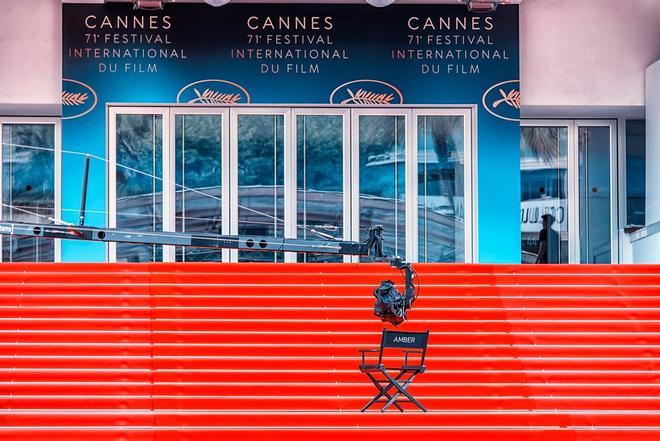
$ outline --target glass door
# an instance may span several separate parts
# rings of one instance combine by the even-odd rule
[[[173,160],[174,180],[173,198],[175,205],[173,223],[177,232],[189,232],[219,234],[229,234],[229,195],[228,174],[224,169],[229,157],[229,110],[208,108],[180,109],[172,109],[170,123],[172,128],[170,146],[174,146]],[[175,254],[176,261],[227,261],[229,257],[229,250],[211,250],[195,248],[176,247]]]
[[[407,220],[407,216],[412,217],[410,210],[406,210],[406,183],[407,179],[406,164],[413,164],[406,156],[411,154],[409,124],[412,119],[411,111],[403,109],[354,109],[352,116],[352,163],[353,201],[352,206],[353,228],[353,239],[362,241],[367,238],[369,228],[378,225],[383,225],[384,253],[406,259],[408,254],[406,238],[412,235],[406,232],[407,226],[412,232],[413,222]]]
[[[293,236],[309,239],[318,239],[329,236],[339,239],[350,239],[350,230],[348,220],[350,216],[350,149],[350,112],[346,109],[316,109],[294,109],[292,115],[292,136],[295,146],[293,150],[291,169],[296,170],[295,183],[295,193],[292,198],[295,202],[295,212],[291,216],[298,225],[292,230]],[[300,262],[334,262],[349,261],[349,257],[300,253],[296,260]]]
[[[465,226],[471,225],[472,213],[471,197],[472,191],[472,177],[470,172],[472,163],[470,120],[470,111],[466,109],[414,110],[415,137],[413,150],[416,166],[416,188],[410,189],[417,192],[417,203],[412,214],[416,218],[417,234],[413,236],[412,260],[422,262],[463,262],[471,260],[472,242],[471,228]]]
[[[377,108],[256,106],[206,107],[113,107],[109,109],[108,152],[108,227],[150,231],[168,231],[314,239],[327,238],[365,240],[371,227],[383,224],[385,252],[413,262],[472,262],[472,109],[381,107]],[[172,261],[349,262],[358,258],[309,254],[205,250],[184,247],[109,244],[109,260],[135,262]]]
[[[617,227],[618,223],[616,200],[617,177],[616,148],[616,122],[605,120],[529,120],[521,122],[521,201],[522,263],[616,263],[618,259]]]
[[[52,223],[54,219],[61,219],[60,196],[60,122],[54,118],[32,118],[9,117],[0,119],[0,153],[2,157],[0,164],[0,198],[2,205],[0,212],[0,219],[21,222]],[[60,262],[60,240],[53,240],[13,236],[1,236],[0,241],[0,262]]]
[[[110,147],[108,154],[108,226],[112,228],[146,231],[173,231],[172,227],[163,216],[164,198],[163,188],[168,188],[167,178],[163,173],[171,168],[163,166],[169,162],[169,152],[163,145],[169,133],[168,108],[133,108],[109,109],[109,125]],[[110,262],[149,262],[167,260],[172,247],[156,245],[122,244],[110,243],[108,248]]]
[[[577,121],[577,128],[578,184],[579,206],[579,249],[580,263],[614,263],[619,249],[615,249],[617,241],[616,230],[612,226],[617,221],[617,207],[612,195],[617,187],[613,184],[616,180],[613,141],[616,137],[614,122],[602,121]]]
[[[552,122],[548,121],[529,125],[524,121],[521,126],[521,237],[522,263],[569,263],[569,206],[568,202],[569,174],[568,162],[570,124],[566,122]]]
[[[290,144],[289,124],[290,114],[289,109],[265,108],[243,108],[232,110],[230,134],[231,156],[232,163],[230,167],[231,205],[231,234],[267,236],[277,238],[291,235],[291,222],[285,219],[285,202],[288,208],[293,201],[285,200],[285,176],[292,172],[284,165],[289,161],[290,149],[284,148]],[[267,262],[281,262],[285,260],[285,253],[239,251],[232,251],[232,260]],[[295,258],[287,253],[287,261]]]

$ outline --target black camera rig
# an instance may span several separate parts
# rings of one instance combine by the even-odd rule
[[[79,221],[78,225],[64,224],[29,223],[8,221],[0,221],[0,235],[18,236],[48,239],[57,239],[137,244],[192,247],[216,249],[231,249],[249,251],[284,252],[363,256],[374,262],[389,262],[394,267],[404,272],[405,284],[405,294],[398,293],[392,281],[384,281],[374,292],[376,299],[375,314],[385,321],[397,325],[406,319],[406,312],[412,305],[416,297],[413,281],[414,271],[409,263],[403,262],[401,258],[385,256],[383,250],[383,226],[375,226],[369,229],[369,234],[366,240],[360,242],[321,237],[318,239],[278,238],[264,236],[212,234],[130,230],[84,226],[89,160],[87,156],[85,163]]]

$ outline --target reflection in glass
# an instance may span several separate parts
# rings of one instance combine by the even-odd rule
[[[39,150],[20,146],[40,147],[47,149],[55,149],[54,124],[3,124],[2,129],[2,203],[2,219],[23,222],[52,223],[48,218],[54,218],[54,152],[50,150]],[[4,236],[2,240],[2,260],[14,262],[54,262],[54,241],[44,239],[9,236]],[[29,213],[34,213],[40,215],[36,216]]]
[[[284,206],[283,202],[284,168],[283,164],[284,148],[284,115],[238,115],[238,235],[258,235],[278,238],[284,236]],[[283,261],[284,253],[258,252],[242,251],[238,253],[240,261]]]
[[[464,262],[464,143],[463,116],[418,116],[418,176],[419,262]]]
[[[116,220],[117,228],[132,230],[162,231],[162,115],[118,114],[116,118],[116,191],[117,195]],[[116,244],[117,261],[132,262],[148,262],[162,260],[162,246],[150,245]]]
[[[360,115],[359,120],[359,214],[360,240],[365,240],[368,235],[368,229],[377,225],[384,225],[384,254],[405,257],[405,116],[380,116]]]
[[[297,224],[306,228],[298,228],[298,237],[318,239],[316,235],[308,231],[307,227],[311,227],[338,238],[343,239],[343,117],[338,115],[297,116],[296,126],[297,164]],[[300,254],[297,260],[303,262],[341,262],[343,257],[318,254]]]
[[[522,263],[535,263],[540,248],[539,237],[542,227],[542,215],[551,214],[555,222],[550,226],[557,234],[549,234],[548,238],[555,237],[559,240],[548,240],[548,263],[568,263],[568,209],[567,200],[568,178],[567,174],[568,156],[568,127],[559,127],[523,126],[521,130],[521,226]]]
[[[611,263],[610,194],[610,127],[578,127],[579,168],[580,240],[580,263]]]
[[[222,162],[222,115],[176,115],[175,119],[176,193],[176,231],[222,234],[222,206],[221,202]],[[221,261],[223,251],[188,247],[176,247],[176,261]]]
[[[627,207],[627,226],[645,226],[645,166],[646,162],[645,133],[645,120],[626,120],[626,185]]]

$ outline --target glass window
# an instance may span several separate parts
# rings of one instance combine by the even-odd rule
[[[385,254],[405,257],[405,156],[406,144],[405,140],[406,120],[405,116],[375,115],[359,115],[359,191],[359,216],[360,240],[365,240],[368,236],[368,229],[377,225],[384,225],[383,237]]]
[[[521,126],[521,247],[522,251],[521,262],[526,263],[568,263],[568,207],[567,200],[568,178],[567,174],[568,160],[568,127]],[[545,239],[545,248],[541,249],[541,236]],[[544,229],[544,218],[548,225]]]
[[[627,206],[627,226],[645,226],[645,170],[646,155],[645,138],[645,120],[626,120],[626,184]]]
[[[238,120],[238,234],[248,236],[265,236],[279,238],[284,237],[284,202],[283,198],[284,176],[284,115],[256,115],[240,114]],[[238,253],[240,261],[283,261],[284,253],[242,251]]]
[[[175,172],[176,184],[176,232],[190,232],[222,234],[222,115],[186,115],[175,115],[176,168]],[[222,261],[222,250],[176,247],[176,261]]]
[[[465,262],[464,237],[464,169],[465,165],[464,146],[464,121],[462,116],[418,116],[418,212],[419,262]]]
[[[117,196],[116,211],[116,226],[121,229],[151,231],[162,231],[162,129],[163,119],[162,115],[137,114],[117,114],[116,119],[116,192]],[[116,260],[123,262],[149,262],[162,260],[162,246],[155,245],[116,244]]]
[[[55,193],[54,166],[55,128],[53,124],[6,124],[2,125],[2,215],[2,219],[23,222],[53,223],[50,219],[55,217],[54,197]],[[54,262],[54,241],[49,239],[30,238],[11,236],[2,236],[2,260],[13,262]],[[39,147],[44,149],[30,148]]]
[[[298,237],[313,239],[319,238],[307,229],[313,228],[342,240],[344,223],[343,216],[343,115],[298,115],[296,123],[297,169],[297,224],[305,228],[298,228]],[[342,256],[334,256],[322,254],[310,254],[300,253],[297,261],[306,262],[343,262]]]

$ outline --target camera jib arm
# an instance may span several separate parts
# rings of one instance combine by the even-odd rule
[[[376,314],[384,321],[388,321],[396,325],[406,319],[406,310],[410,308],[415,299],[415,288],[413,284],[414,271],[409,263],[404,263],[400,257],[385,256],[383,249],[383,227],[379,225],[368,229],[368,237],[363,242],[333,239],[317,232],[319,239],[283,238],[253,235],[231,235],[200,233],[128,230],[124,229],[84,226],[89,160],[87,156],[85,163],[79,221],[79,225],[59,223],[33,223],[6,221],[0,221],[0,235],[31,237],[35,238],[75,240],[95,242],[194,247],[199,248],[271,252],[315,253],[335,255],[366,256],[372,261],[379,262],[389,261],[392,266],[404,271],[405,283],[405,293],[401,296],[390,281],[384,281],[376,291],[377,303]],[[382,288],[386,282],[390,283],[389,296],[379,297],[379,292],[384,292]]]
[[[145,231],[66,225],[0,221],[0,234],[49,239],[58,239],[136,244],[180,246],[217,249],[231,249],[249,251],[314,253],[342,255],[370,256],[375,262],[388,260],[383,254],[382,241],[382,226],[377,226],[370,229],[368,238],[362,242],[326,239],[302,239],[247,235],[224,235],[197,233],[187,233],[156,231]]]
[[[385,256],[383,252],[382,226],[370,227],[368,238],[361,242],[329,239],[325,240],[289,238],[278,238],[263,236],[241,235],[225,235],[152,231],[141,231],[71,225],[28,223],[7,221],[0,221],[0,235],[4,235],[51,239],[79,240],[92,242],[176,246],[216,249],[230,249],[248,251],[315,253],[338,255],[349,255],[369,257],[371,261],[378,262],[389,261],[392,266],[404,272],[405,284],[405,291],[403,295],[398,292],[391,281],[384,281],[375,293],[378,302],[374,313],[384,321],[397,325],[407,319],[406,311],[410,309],[415,299],[415,288],[413,284],[414,272],[410,264],[403,262],[401,258]]]

